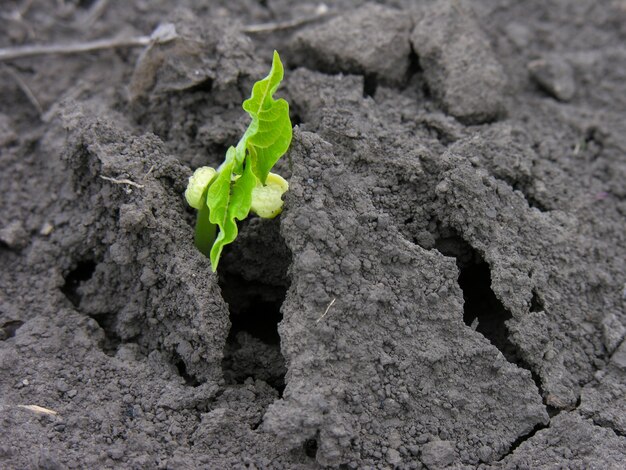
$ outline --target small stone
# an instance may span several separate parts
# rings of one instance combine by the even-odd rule
[[[410,453],[413,456],[417,456],[419,453],[419,447],[416,445],[409,445],[408,444],[407,449]]]
[[[601,325],[602,339],[608,353],[611,354],[615,351],[622,341],[622,339],[626,334],[626,327],[615,313],[610,313],[602,319]]]
[[[119,220],[120,228],[128,232],[139,231],[146,227],[147,217],[144,212],[130,204],[125,204],[120,207],[119,216]]]
[[[41,227],[41,228],[39,232],[41,236],[48,236],[53,232],[54,228],[54,227],[51,223],[47,222]]]
[[[449,186],[448,182],[444,180],[437,184],[436,188],[435,189],[436,193],[442,194],[440,193],[445,193],[449,190]]]
[[[56,382],[56,387],[59,392],[64,393],[68,391],[69,390],[69,386],[67,384],[64,380],[61,379]]]
[[[533,37],[533,35],[529,28],[525,25],[517,22],[513,22],[506,25],[504,29],[505,34],[509,39],[518,49],[522,50],[527,48]]]
[[[142,273],[140,277],[140,280],[144,286],[149,287],[153,286],[158,282],[158,278],[155,272],[148,266],[144,266]]]
[[[115,460],[119,460],[123,457],[124,453],[123,449],[119,447],[113,447],[107,451],[108,456],[112,459]]]
[[[67,396],[71,399],[75,397],[77,394],[78,393],[76,389],[73,389],[67,392]]]
[[[396,465],[400,463],[402,461],[400,453],[397,450],[393,449],[389,449],[386,454],[386,458],[387,462],[391,465]]]
[[[491,448],[487,446],[482,446],[478,449],[477,454],[478,458],[483,462],[489,462],[491,458],[493,453]]]
[[[546,56],[546,57],[536,60],[530,62],[527,67],[531,77],[541,88],[553,97],[560,101],[569,101],[574,97],[576,90],[573,68],[564,60],[557,56]]]
[[[421,460],[428,468],[443,468],[451,464],[455,458],[455,449],[450,441],[436,440],[428,443],[422,447]]]
[[[20,249],[25,247],[28,243],[28,235],[21,221],[15,221],[0,230],[0,241],[10,248],[13,249]]]
[[[550,361],[556,357],[556,352],[552,349],[550,348],[544,352],[543,358],[547,361]]]

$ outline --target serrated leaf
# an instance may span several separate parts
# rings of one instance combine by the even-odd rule
[[[289,116],[289,105],[284,99],[274,100],[273,96],[281,82],[284,74],[283,66],[278,53],[274,51],[272,67],[267,77],[255,83],[250,98],[243,102],[243,109],[248,112],[252,119],[251,123],[237,147],[237,161],[243,161],[243,154],[246,150],[251,159],[253,173],[264,184],[271,169],[274,165],[285,153],[288,149],[292,138],[292,128]]]
[[[249,215],[252,199],[252,192],[256,184],[257,180],[253,173],[249,155],[246,159],[242,175],[236,179],[232,172],[236,164],[234,157],[235,148],[231,147],[227,153],[226,161],[220,170],[217,177],[208,189],[207,196],[207,205],[209,209],[209,221],[219,227],[219,232],[210,251],[210,258],[213,271],[215,272],[224,246],[234,241],[238,233],[236,221],[245,219]]]

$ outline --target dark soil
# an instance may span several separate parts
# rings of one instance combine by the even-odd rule
[[[0,63],[0,467],[10,469],[120,468],[124,469],[505,468],[621,469],[626,461],[626,4],[623,0],[493,1],[327,1],[328,13],[306,23],[282,23],[319,14],[318,3],[286,0],[149,1],[7,0],[0,7],[0,47],[80,43],[96,39],[145,36],[166,23],[176,37],[143,47],[112,47],[100,51],[15,58]],[[198,165],[217,165],[248,124],[241,106],[253,83],[268,72],[272,48],[280,51],[287,68],[280,94],[290,102],[295,130],[291,149],[276,169],[291,182],[282,215],[275,220],[249,219],[241,223],[238,241],[227,247],[217,275],[193,244],[194,214],[182,197],[188,177]],[[288,27],[253,29],[267,23]]]

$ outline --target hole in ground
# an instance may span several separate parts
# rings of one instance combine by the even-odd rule
[[[120,337],[117,333],[115,324],[117,317],[116,313],[112,312],[100,313],[91,313],[80,308],[82,297],[80,286],[91,280],[96,269],[97,264],[94,259],[88,258],[77,262],[75,266],[65,277],[65,282],[61,290],[74,307],[82,313],[94,319],[104,332],[104,340],[100,345],[103,352],[109,356],[115,356],[118,351],[122,341]]]
[[[185,380],[185,385],[194,387],[200,386],[202,382],[198,380],[195,376],[189,373],[183,360],[179,355],[175,354],[175,360],[174,364],[176,367],[180,376]]]
[[[91,259],[87,259],[78,262],[74,268],[65,276],[65,282],[61,290],[71,303],[76,307],[80,305],[81,296],[78,291],[81,283],[88,281],[92,277],[96,267],[95,261]]]
[[[303,447],[306,456],[312,458],[316,458],[317,453],[318,449],[318,444],[317,439],[309,439],[304,442]]]
[[[409,56],[409,65],[402,88],[402,90],[411,90],[412,93],[418,90],[423,94],[423,89],[425,85],[425,81],[423,77],[423,70],[419,61],[419,58],[415,51],[411,47],[411,52]]]
[[[115,356],[122,342],[118,334],[116,333],[115,326],[116,315],[113,313],[105,313],[101,314],[92,314],[90,315],[102,329],[105,336],[104,341],[101,346],[103,352],[109,356]]]
[[[219,282],[223,297],[229,306],[231,326],[225,347],[222,368],[226,382],[232,384],[242,384],[249,377],[264,381],[276,389],[281,397],[285,386],[285,362],[280,349],[280,338],[277,327],[282,318],[281,308],[289,286],[287,270],[291,260],[291,254],[280,236],[278,220],[252,219],[242,224],[238,240],[229,249],[220,262],[219,272]]]
[[[371,74],[365,74],[363,84],[363,97],[370,97],[374,98],[378,85],[378,81],[375,75]]]
[[[496,296],[491,287],[491,274],[489,265],[476,250],[452,230],[445,229],[441,232],[448,235],[436,239],[435,248],[445,256],[455,257],[460,272],[458,282],[463,292],[464,302],[464,315],[463,319],[466,325],[473,327],[499,349],[508,361],[525,368],[529,369],[522,361],[516,346],[508,338],[508,331],[505,322],[513,317]]]
[[[452,230],[443,228],[442,232],[447,235],[437,239],[434,247],[445,256],[455,257],[460,272],[458,282],[463,292],[464,302],[464,323],[473,328],[487,338],[504,356],[508,361],[531,372],[532,378],[539,390],[539,394],[543,397],[543,390],[540,378],[522,357],[517,347],[509,340],[506,322],[512,315],[496,296],[491,287],[491,273],[489,265],[473,247]],[[525,441],[531,438],[540,430],[546,428],[548,424],[538,423],[528,434],[520,436],[513,444],[506,455],[510,454]],[[550,417],[558,414],[559,410],[546,406],[547,411]],[[533,292],[533,299],[537,294]]]
[[[536,291],[533,288],[532,293],[532,297],[531,301],[530,310],[532,312],[540,312],[544,310],[544,306],[543,302]]]
[[[79,8],[84,9],[88,9],[92,7],[96,2],[98,0],[78,0],[77,5]]]
[[[302,124],[302,119],[300,114],[295,112],[292,110],[291,109],[290,115],[290,119],[293,127],[298,126]]]
[[[8,339],[14,337],[18,329],[23,325],[24,321],[15,320],[11,320],[13,321],[8,321],[3,324],[0,328],[0,341]]]
[[[522,357],[517,347],[509,340],[506,322],[512,315],[496,296],[491,287],[491,273],[489,265],[474,248],[451,229],[444,229],[440,232],[446,234],[436,240],[435,248],[446,256],[455,257],[460,274],[458,280],[464,296],[464,321],[468,326],[473,327],[497,347],[508,361],[529,371],[538,389],[540,396],[544,396],[543,390],[540,378]],[[509,450],[500,460],[515,451],[522,443],[531,438],[539,431],[549,426],[549,421],[548,424],[539,423],[528,433],[519,437],[514,441]],[[541,301],[534,290],[531,308],[543,308]],[[547,405],[544,398],[544,404],[550,419],[561,411]]]
[[[547,212],[551,210],[551,208],[547,206],[537,199],[532,196],[529,185],[525,184],[515,181],[509,181],[508,179],[504,179],[513,189],[519,191],[524,196],[530,208],[535,208],[541,212]]]
[[[194,93],[201,92],[205,93],[209,93],[212,91],[213,87],[213,81],[210,77],[206,79],[185,90],[187,92]]]

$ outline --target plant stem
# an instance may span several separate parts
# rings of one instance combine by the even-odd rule
[[[209,209],[206,203],[206,191],[202,199],[203,203],[200,210],[198,212],[195,228],[195,237],[194,239],[196,247],[208,258],[216,236],[216,225],[211,223],[209,219]]]

